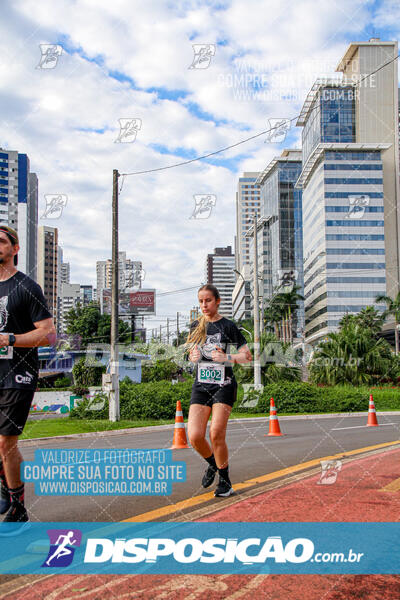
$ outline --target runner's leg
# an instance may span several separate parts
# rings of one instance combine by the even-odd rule
[[[16,488],[22,485],[22,482],[20,478],[20,465],[23,459],[18,447],[18,435],[0,435],[0,453],[4,468],[6,478],[9,488]]]
[[[228,467],[228,450],[225,438],[226,438],[226,432],[227,424],[232,407],[227,404],[219,402],[213,404],[212,409],[212,418],[210,428],[210,438],[216,462],[218,469],[222,469]]]
[[[188,422],[188,435],[190,443],[203,458],[209,457],[212,453],[210,445],[205,438],[206,432],[207,424],[211,411],[211,407],[198,404],[192,404],[189,409]]]

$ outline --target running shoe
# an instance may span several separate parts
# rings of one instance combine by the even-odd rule
[[[30,527],[30,523],[28,514],[24,506],[17,502],[12,502],[10,507],[2,523],[0,523],[0,537],[5,536],[10,536],[18,534]]]
[[[11,500],[9,491],[1,485],[0,486],[0,514],[2,514],[6,513],[9,509],[11,505]]]
[[[214,494],[215,497],[227,497],[235,493],[232,487],[230,482],[225,481],[224,479],[220,479],[217,486],[215,491]]]
[[[214,481],[215,477],[217,471],[210,464],[206,470],[204,475],[202,479],[202,486],[205,488],[209,487]]]

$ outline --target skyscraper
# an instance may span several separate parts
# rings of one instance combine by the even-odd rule
[[[43,291],[46,301],[55,321],[57,321],[57,295],[58,273],[58,229],[53,227],[39,226],[38,231],[38,253],[37,276],[37,280]]]
[[[118,257],[119,290],[123,290],[135,287],[141,288],[142,286],[141,274],[142,270],[142,261],[135,261],[126,258],[126,252],[120,251]],[[112,259],[108,259],[104,261],[97,261],[96,265],[97,287],[97,299],[101,302],[103,289],[111,289],[112,281]]]
[[[249,227],[252,223],[254,214],[260,215],[260,191],[259,187],[256,183],[259,172],[244,172],[242,177],[239,178],[236,196],[236,218],[235,257],[235,269],[240,272],[244,264],[250,264],[249,243],[249,239],[245,234]]]
[[[5,150],[0,148],[0,223],[6,224],[15,229],[18,233],[21,249],[18,255],[18,269],[36,280],[37,248],[38,196],[38,180],[36,175],[30,172],[30,165],[28,156],[17,151]]]
[[[206,281],[216,286],[219,291],[221,299],[219,310],[220,313],[227,318],[232,318],[232,294],[235,284],[235,257],[230,246],[215,248],[213,254],[208,254],[206,264]]]
[[[297,185],[303,189],[304,280],[305,300],[305,330],[307,343],[316,343],[330,331],[335,330],[343,314],[358,312],[364,307],[373,303],[377,294],[393,295],[397,292],[399,279],[398,198],[398,119],[397,54],[397,43],[374,41],[351,44],[337,68],[344,73],[342,81],[317,80],[306,99],[297,124],[303,127],[303,167]],[[367,75],[375,72],[372,81]]]
[[[60,296],[58,302],[58,308],[57,331],[59,333],[66,333],[66,322],[65,318],[68,312],[79,303],[83,305],[81,292],[81,288],[80,284],[62,283]]]
[[[291,149],[282,151],[281,156],[273,159],[259,176],[256,183],[260,186],[261,210],[261,217],[257,228],[258,272],[260,276],[260,290],[265,301],[273,297],[277,293],[291,289],[295,286],[299,287],[298,293],[303,295],[303,247],[302,224],[302,197],[301,190],[295,188],[295,184],[301,172],[302,151]],[[293,321],[293,335],[301,336],[304,325],[304,304],[301,300],[298,305],[296,317]],[[253,257],[253,242],[251,242],[251,260]],[[251,277],[253,277],[253,260],[251,266]]]

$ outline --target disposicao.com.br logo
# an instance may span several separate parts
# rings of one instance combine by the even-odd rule
[[[50,541],[50,548],[46,559],[42,565],[42,567],[66,567],[70,565],[74,557],[75,548],[80,546],[82,538],[82,533],[80,530],[70,529],[55,529],[47,531]]]
[[[248,538],[240,540],[232,538],[210,538],[203,540],[196,538],[184,538],[177,541],[170,538],[119,538],[114,540],[107,538],[91,538],[87,540],[84,558],[84,563],[105,563],[110,561],[114,563],[155,563],[168,557],[178,563],[233,563],[237,561],[245,565],[262,564],[270,559],[276,563],[304,563],[308,561],[314,562],[314,544],[309,538],[294,538],[284,544],[280,536],[270,536],[265,539],[259,538]],[[363,554],[354,552],[351,548],[346,556],[343,552],[329,553],[323,553],[319,552],[315,554],[315,562],[359,562]]]

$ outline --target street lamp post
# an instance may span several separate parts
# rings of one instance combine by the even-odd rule
[[[254,320],[254,383],[255,387],[259,387],[261,383],[260,347],[259,308],[259,298],[258,275],[258,258],[257,235],[257,214],[254,215],[253,228],[254,265],[253,274],[254,296],[253,304]]]

